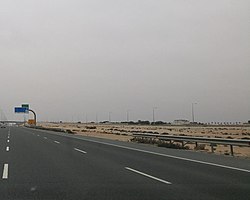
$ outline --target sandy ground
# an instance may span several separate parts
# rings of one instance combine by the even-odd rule
[[[41,123],[37,124],[45,127],[56,128],[61,128],[66,130],[70,130],[77,134],[94,137],[105,138],[122,141],[129,141],[134,137],[130,136],[134,133],[149,133],[187,136],[195,136],[217,138],[240,139],[250,139],[250,127],[243,127],[238,126],[232,127],[227,127],[223,126],[221,127],[217,126],[211,127],[194,127],[172,126],[145,126],[133,125],[111,124],[87,124],[65,123]],[[234,147],[234,152],[235,156],[247,157],[250,158],[250,147]],[[215,146],[215,153],[220,154],[230,154],[230,150],[229,146],[221,145]],[[208,145],[203,145],[205,149],[202,151],[210,152],[212,148]],[[194,149],[194,144],[188,145],[190,149]]]

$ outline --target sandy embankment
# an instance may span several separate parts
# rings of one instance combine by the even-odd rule
[[[129,141],[133,138],[131,135],[136,132],[141,133],[151,133],[162,134],[177,135],[192,136],[220,138],[237,139],[250,139],[250,127],[202,127],[191,127],[169,126],[138,126],[115,124],[87,124],[65,123],[40,123],[41,126],[53,128],[61,128],[65,130],[70,130],[77,134],[94,137],[103,138],[122,141]],[[234,147],[234,152],[236,156],[250,157],[250,147]],[[218,145],[216,148],[215,153],[222,154],[229,154],[230,152],[229,146],[222,145]],[[207,144],[203,151],[211,152],[211,147]],[[194,144],[188,144],[190,149],[194,149]]]

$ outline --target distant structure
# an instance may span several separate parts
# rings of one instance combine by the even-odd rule
[[[7,121],[7,118],[3,110],[1,108],[0,110],[0,121]]]
[[[176,119],[178,120],[174,120],[172,124],[175,125],[186,125],[190,124],[190,121],[183,119]]]

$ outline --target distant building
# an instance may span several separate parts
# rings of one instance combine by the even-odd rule
[[[183,119],[178,119],[173,121],[173,125],[186,125],[190,124],[190,121]]]

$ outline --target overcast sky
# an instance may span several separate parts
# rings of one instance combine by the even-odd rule
[[[129,109],[129,120],[152,120],[152,110],[155,106],[156,120],[172,121],[176,119],[186,119],[191,120],[191,104],[195,102],[195,118],[199,121],[207,122],[214,121],[245,121],[250,120],[250,0],[244,0],[66,0],[44,0],[40,1],[28,0],[0,0],[0,107],[9,119],[22,119],[22,115],[13,114],[14,107],[28,102],[37,113],[39,120],[85,120],[87,115],[89,121],[95,121],[97,112],[99,121],[108,119],[108,113],[112,111],[111,120],[126,121],[126,113]]]

